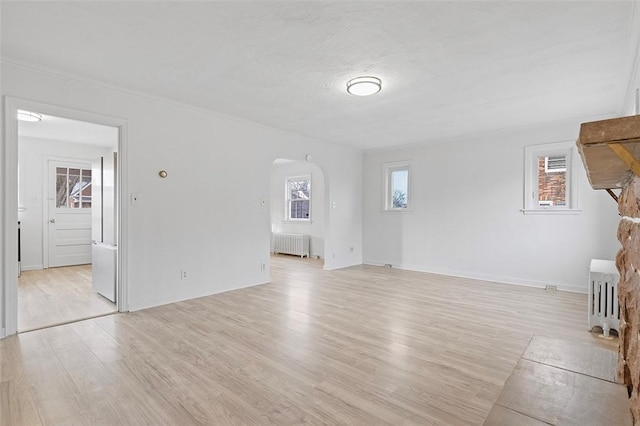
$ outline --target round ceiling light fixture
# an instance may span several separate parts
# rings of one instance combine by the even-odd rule
[[[348,93],[358,96],[367,96],[372,95],[378,93],[381,89],[381,81],[379,78],[370,76],[365,76],[352,79],[347,82],[347,89]]]
[[[42,120],[42,114],[37,113],[23,110],[18,110],[18,118],[20,121],[33,122],[37,122]]]

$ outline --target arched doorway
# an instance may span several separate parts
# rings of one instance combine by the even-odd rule
[[[312,162],[278,158],[273,162],[270,177],[270,208],[271,252],[281,252],[275,245],[276,238],[281,234],[308,236],[308,256],[312,259],[324,260],[325,256],[325,239],[327,228],[327,190],[325,174],[321,168]],[[290,254],[305,255],[297,252]]]

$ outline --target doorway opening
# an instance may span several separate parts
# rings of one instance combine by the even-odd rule
[[[46,114],[39,111],[27,111],[38,120],[18,121],[18,209],[19,237],[17,303],[17,331],[22,332],[109,314],[117,312],[118,226],[118,150],[121,130],[117,127]]]
[[[295,264],[308,263],[316,265],[320,270],[323,266],[325,257],[325,239],[327,220],[327,203],[325,175],[322,169],[316,164],[306,161],[298,161],[287,159],[276,159],[272,164],[270,180],[270,217],[271,243],[270,247],[272,273],[283,268],[296,268]]]

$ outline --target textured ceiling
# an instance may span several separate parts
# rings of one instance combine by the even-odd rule
[[[574,120],[620,113],[638,45],[636,29],[640,7],[632,1],[432,2],[364,2],[272,2],[202,2],[2,2],[2,59],[22,63],[153,95],[327,141],[363,149],[427,142],[507,128]],[[375,96],[362,98],[346,94],[346,80],[361,75],[374,75],[383,79],[383,90]]]

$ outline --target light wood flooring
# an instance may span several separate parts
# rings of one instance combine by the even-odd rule
[[[24,271],[19,279],[18,290],[18,331],[25,331],[87,318],[103,315],[117,311],[116,305],[92,290],[92,265],[75,266],[52,268],[42,270]]]
[[[606,341],[587,331],[586,295],[544,290],[362,265],[335,271],[323,271],[319,261],[276,255],[272,259],[272,283],[130,313],[112,315],[13,336],[0,341],[0,423],[4,425],[143,425],[291,425],[295,424],[360,425],[482,425],[533,336],[541,336],[577,342],[614,351],[618,341]]]
[[[629,426],[633,424],[628,396],[627,388],[616,381],[617,354],[610,350],[579,342],[535,336],[530,342],[504,387],[483,426],[508,426],[593,425]]]

